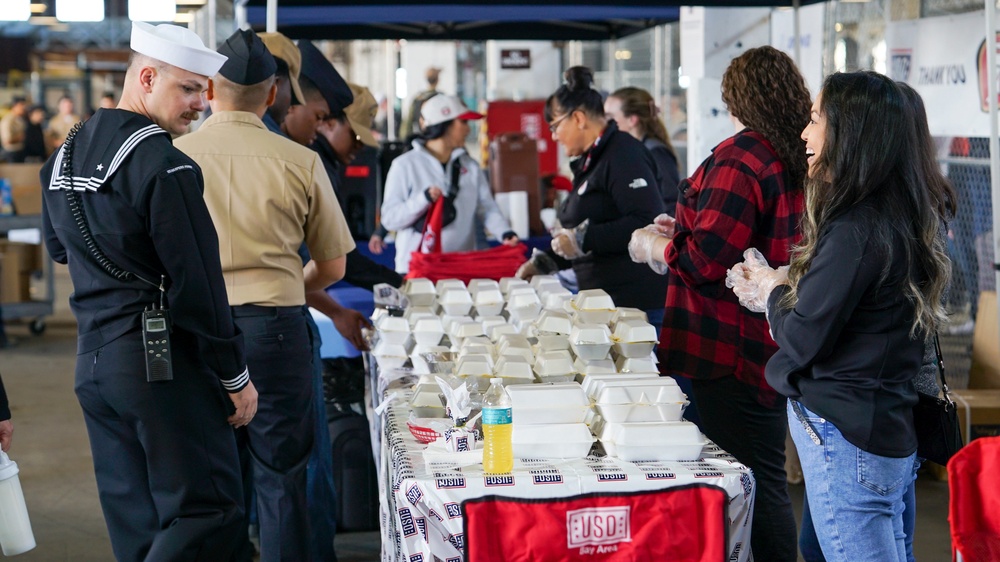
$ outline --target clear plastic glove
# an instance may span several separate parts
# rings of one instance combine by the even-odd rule
[[[582,248],[584,236],[589,226],[589,219],[570,229],[558,228],[552,233],[553,239],[551,243],[552,250],[558,255],[566,259],[571,260],[578,258],[584,255]]]
[[[741,304],[752,312],[762,313],[766,311],[767,300],[774,288],[781,284],[787,284],[788,265],[774,269],[769,266],[761,253],[756,248],[750,248],[744,252],[744,262],[735,264],[732,269],[727,271],[726,286],[733,289]]]
[[[658,274],[662,275],[666,273],[668,269],[667,265],[662,262],[663,248],[670,238],[664,234],[656,224],[652,224],[634,231],[628,246],[630,258],[637,263],[645,263]]]
[[[668,238],[673,238],[675,231],[676,219],[665,212],[655,217],[653,225],[659,233]]]

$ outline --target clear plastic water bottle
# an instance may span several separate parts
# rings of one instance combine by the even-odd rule
[[[5,556],[12,556],[23,553],[35,548],[36,544],[33,535],[22,490],[19,481],[17,464],[8,458],[6,454],[0,451],[0,546]]]
[[[511,473],[513,466],[512,429],[512,400],[502,384],[502,378],[490,378],[491,384],[483,399],[482,420],[484,439],[483,464],[485,474]]]

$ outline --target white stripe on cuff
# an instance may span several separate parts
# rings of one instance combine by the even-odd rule
[[[221,381],[224,388],[229,392],[235,391],[246,385],[249,381],[249,372],[247,367],[241,374],[235,378]]]

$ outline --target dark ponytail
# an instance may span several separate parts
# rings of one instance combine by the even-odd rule
[[[583,111],[588,117],[603,119],[605,114],[602,95],[593,86],[594,79],[592,70],[583,66],[575,66],[566,70],[564,74],[564,83],[547,99],[545,109],[545,120],[551,122],[555,113],[558,115],[577,110]]]

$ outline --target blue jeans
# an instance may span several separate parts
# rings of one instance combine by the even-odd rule
[[[913,545],[916,514],[915,482],[917,478],[917,473],[923,461],[919,456],[914,462],[913,473],[913,478],[903,494],[904,509],[903,514],[903,526],[905,535],[906,555],[907,562],[915,562],[915,557],[913,553]],[[803,506],[802,523],[800,528],[799,543],[800,552],[805,562],[825,562],[812,521],[808,500],[804,497]]]
[[[903,494],[912,481],[915,453],[903,458],[884,457],[861,450],[848,442],[833,424],[801,405],[805,422],[810,424],[822,443],[814,443],[789,402],[787,412],[790,432],[799,454],[806,485],[806,495],[810,513],[825,560],[829,562],[855,562],[863,560],[878,560],[882,562],[904,562],[906,558],[905,537],[903,526]]]

